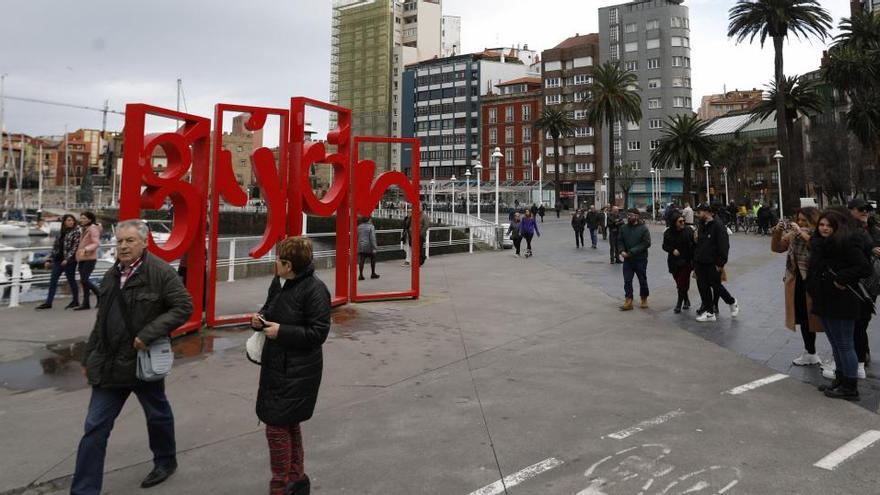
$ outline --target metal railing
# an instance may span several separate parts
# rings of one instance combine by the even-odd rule
[[[433,211],[433,215],[430,210],[426,210],[421,213],[429,216],[432,223],[437,223],[453,227],[469,229],[473,232],[473,236],[479,241],[489,245],[497,249],[500,245],[500,238],[494,223],[486,220],[462,213]],[[402,219],[408,214],[408,210],[396,209],[375,209],[373,215],[380,218]]]
[[[34,273],[29,279],[22,279],[22,265],[31,261],[37,253],[52,251],[50,246],[38,246],[34,247],[8,247],[0,248],[0,269],[5,269],[7,263],[11,263],[11,274],[6,283],[0,283],[0,288],[4,289],[9,288],[8,307],[18,307],[21,303],[21,295],[28,289],[35,285],[48,285],[51,280],[51,272]],[[249,249],[261,241],[262,236],[219,237],[216,264],[217,268],[227,268],[226,282],[235,282],[236,267],[273,263],[275,256],[274,248],[262,257],[254,258],[248,255]],[[448,237],[428,242],[424,249],[429,257],[430,249],[447,246],[468,245],[468,252],[472,253],[477,240],[479,228],[472,228],[450,226],[429,228],[428,239],[431,239],[431,232],[448,231]],[[337,253],[335,247],[335,232],[328,233],[309,233],[305,236],[314,241],[315,247],[313,254],[314,259],[336,258]],[[99,263],[93,272],[91,277],[99,279],[112,267],[112,251],[116,248],[115,243],[100,244],[99,253]],[[405,250],[402,242],[378,245],[377,252],[401,252]],[[402,229],[385,229],[376,231],[377,237],[387,239],[388,234],[393,234],[397,239],[401,239]],[[170,263],[175,269],[180,265],[178,261]],[[79,281],[79,272],[75,276]]]

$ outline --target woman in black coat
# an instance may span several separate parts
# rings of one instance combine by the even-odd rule
[[[831,345],[836,366],[836,378],[830,385],[820,387],[828,397],[859,400],[857,381],[858,362],[854,346],[854,330],[863,297],[859,280],[871,274],[872,268],[853,229],[848,225],[850,219],[835,211],[827,211],[819,217],[817,231],[811,241],[811,251],[807,285],[807,289],[813,301],[812,312],[821,318],[825,333]]]
[[[261,358],[261,371],[256,407],[257,416],[265,424],[270,453],[272,476],[270,491],[271,495],[291,494],[302,495],[310,492],[310,481],[303,468],[303,450],[300,423],[312,417],[322,376],[323,362],[321,347],[328,335],[330,327],[330,295],[324,283],[314,275],[311,241],[303,237],[283,239],[277,246],[276,271],[266,302],[260,312],[252,318],[251,325],[254,329],[265,331],[266,339]]]
[[[678,297],[674,312],[679,314],[683,308],[687,311],[690,307],[689,292],[691,273],[693,266],[694,238],[694,231],[692,227],[686,225],[684,217],[676,211],[671,217],[670,226],[664,233],[662,249],[668,253],[668,268],[674,279],[678,290]]]

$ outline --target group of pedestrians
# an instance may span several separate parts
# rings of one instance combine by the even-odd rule
[[[572,214],[571,225],[575,235],[576,244],[576,248],[580,248],[585,247],[585,242],[584,235],[586,230],[590,231],[591,249],[597,249],[598,245],[598,232],[604,221],[605,216],[598,211],[594,204],[586,213],[581,209],[575,210]]]
[[[823,365],[822,375],[833,381],[818,388],[828,397],[859,400],[858,380],[866,378],[865,367],[870,361],[867,327],[875,311],[874,306],[880,287],[880,228],[872,215],[873,207],[862,199],[853,199],[845,207],[831,207],[822,212],[810,207],[798,209],[794,223],[782,219],[772,230],[771,250],[787,255],[783,282],[785,290],[785,325],[792,331],[799,327],[804,343],[804,352],[792,361],[800,366]],[[824,332],[832,348],[833,362],[823,364],[816,352],[816,332]]]
[[[94,293],[97,300],[99,295],[98,288],[91,280],[91,275],[95,268],[102,230],[93,212],[85,211],[79,217],[79,222],[73,214],[62,215],[60,232],[53,244],[50,257],[45,266],[51,269],[50,281],[46,300],[34,309],[41,310],[52,308],[61,275],[66,277],[72,297],[71,302],[63,309],[86,310],[91,308],[90,293]],[[81,302],[76,276],[78,270],[83,293]]]
[[[506,233],[510,237],[513,242],[515,251],[514,254],[517,258],[521,256],[521,244],[524,238],[526,242],[526,248],[525,257],[531,257],[533,253],[532,250],[532,241],[535,235],[539,237],[541,235],[535,218],[529,209],[523,213],[515,212]]]

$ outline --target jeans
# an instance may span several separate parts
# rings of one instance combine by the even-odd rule
[[[107,442],[114,424],[128,397],[132,392],[137,396],[146,417],[150,448],[153,453],[155,466],[160,467],[176,466],[176,449],[173,412],[166,397],[164,379],[154,382],[141,382],[133,388],[111,388],[93,387],[84,429],[84,434],[79,444],[74,475],[70,493],[74,495],[89,494],[98,495],[101,491]]]
[[[93,271],[96,265],[96,260],[85,260],[77,262],[77,266],[80,277],[80,282],[83,289],[83,305],[89,305],[90,292],[93,292],[97,298],[99,294],[97,285],[92,282],[90,278]]]
[[[597,247],[597,241],[598,243],[597,234],[597,230],[595,229],[590,229],[589,228],[592,245],[593,248]]]
[[[695,263],[694,268],[697,278],[697,284],[701,299],[701,309],[713,313],[720,297],[727,304],[732,304],[736,301],[729,293],[723,285],[721,281],[721,273],[714,264]]]
[[[61,267],[61,260],[54,260],[52,264],[52,269],[46,304],[52,305],[56,293],[59,280],[62,273],[66,276],[73,298],[73,303],[79,304],[79,292],[75,277],[77,265],[76,261],[68,261],[66,266]]]
[[[640,289],[640,298],[648,298],[649,292],[646,273],[648,263],[648,259],[635,260],[625,259],[623,263],[624,289],[626,299],[633,299],[633,277],[635,274],[638,278]]]
[[[841,320],[825,318],[823,316],[822,320],[826,335],[832,347],[835,362],[837,370],[842,372],[844,377],[853,379],[857,379],[858,362],[854,346],[854,332],[855,320]]]

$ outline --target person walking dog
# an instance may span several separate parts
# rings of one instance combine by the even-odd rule
[[[137,351],[147,349],[155,340],[167,337],[190,317],[193,307],[191,298],[174,269],[156,256],[147,252],[148,226],[141,220],[125,220],[116,226],[117,262],[105,274],[100,285],[101,301],[94,326],[87,342],[83,359],[85,375],[92,390],[82,438],[79,444],[70,494],[76,495],[97,495],[101,492],[107,442],[115,421],[130,394],[137,396],[146,417],[150,448],[153,454],[153,469],[141,483],[143,489],[163,482],[177,470],[176,448],[173,413],[165,393],[165,380],[143,381],[137,378]]]

